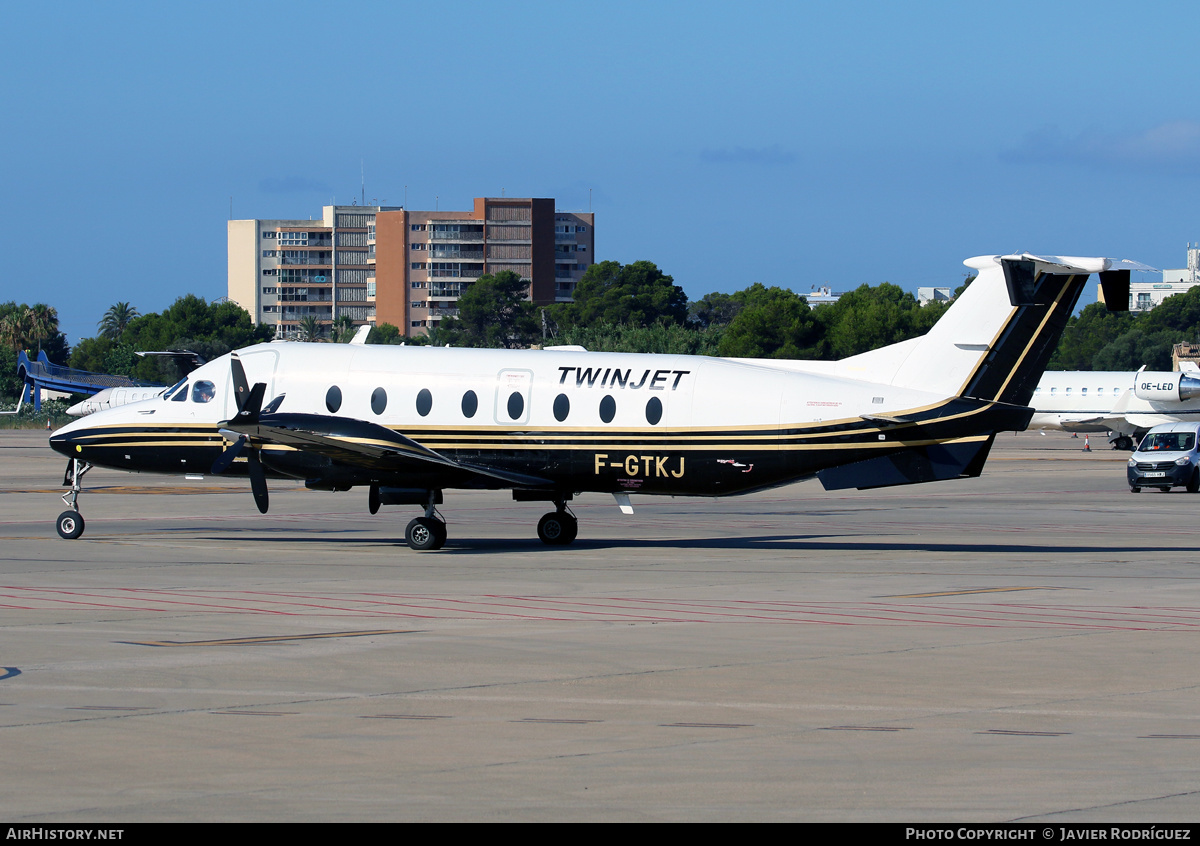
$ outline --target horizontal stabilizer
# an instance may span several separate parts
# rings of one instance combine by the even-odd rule
[[[817,475],[826,490],[867,489],[980,476],[995,435],[963,441],[915,447],[899,452],[820,471]]]
[[[1099,274],[1103,301],[1107,309],[1114,312],[1129,312],[1130,278],[1130,271],[1126,269],[1118,270],[1104,271]]]

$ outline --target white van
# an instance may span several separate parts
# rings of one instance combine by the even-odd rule
[[[1183,486],[1190,493],[1200,492],[1200,424],[1180,422],[1160,425],[1153,428],[1147,433],[1128,462],[1127,475],[1131,492],[1138,493],[1144,487],[1157,487],[1165,491],[1177,486]]]

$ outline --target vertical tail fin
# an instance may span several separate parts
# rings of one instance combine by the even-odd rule
[[[976,257],[963,262],[979,274],[926,336],[843,360],[838,369],[861,378],[940,393],[1026,406],[1052,354],[1090,274],[1149,267],[1132,262],[1102,258],[1034,256],[1027,254]]]

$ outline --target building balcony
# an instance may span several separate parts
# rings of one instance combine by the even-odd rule
[[[445,259],[463,261],[482,261],[484,257],[482,248],[470,250],[460,250],[452,249],[442,246],[436,246],[428,251],[430,259]]]
[[[429,233],[431,241],[455,243],[482,243],[485,235],[481,232],[449,232],[433,231]]]

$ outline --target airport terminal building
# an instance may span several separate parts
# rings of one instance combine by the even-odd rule
[[[570,301],[577,283],[594,260],[594,214],[558,211],[550,198],[476,198],[471,211],[414,211],[388,206],[323,206],[321,220],[230,220],[228,224],[228,296],[251,314],[256,322],[274,325],[279,338],[293,337],[306,316],[325,324],[347,315],[357,324],[393,323],[406,335],[424,334],[446,316],[457,314],[456,299],[470,282],[485,274],[514,271],[528,283],[530,299],[539,304]]]

